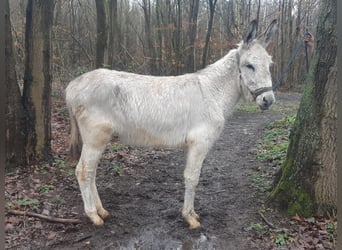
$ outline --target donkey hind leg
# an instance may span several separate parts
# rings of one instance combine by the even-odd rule
[[[194,229],[200,227],[199,217],[197,213],[195,212],[194,207],[195,191],[198,184],[202,166],[203,161],[206,156],[208,152],[209,148],[208,144],[204,142],[194,142],[189,145],[187,156],[187,160],[186,167],[184,171],[185,187],[184,203],[182,211],[182,215],[185,220],[189,225],[190,229]]]
[[[80,188],[84,205],[85,212],[92,222],[96,225],[103,225],[103,219],[109,215],[109,214],[103,207],[97,191],[95,179],[97,166],[99,160],[107,144],[111,138],[113,129],[110,123],[85,123],[88,125],[81,125],[83,123],[80,123],[80,129],[83,141],[83,146],[80,159],[76,168],[76,175]]]

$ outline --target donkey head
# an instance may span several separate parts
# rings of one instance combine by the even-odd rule
[[[240,82],[243,95],[246,100],[254,99],[262,110],[268,109],[269,107],[275,100],[274,94],[272,88],[272,80],[270,72],[270,66],[272,63],[271,57],[266,50],[267,47],[276,29],[276,20],[273,20],[264,33],[256,38],[257,22],[255,19],[250,25],[248,31],[242,44],[239,48],[237,55],[240,75]]]

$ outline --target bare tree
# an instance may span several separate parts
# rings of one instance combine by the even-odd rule
[[[209,14],[208,27],[206,36],[205,41],[205,45],[203,50],[202,63],[202,68],[204,68],[207,64],[208,55],[209,51],[209,44],[213,26],[213,23],[215,11],[217,0],[208,0],[209,10]]]
[[[196,71],[196,58],[195,43],[197,32],[197,24],[199,8],[199,1],[197,0],[189,0],[189,27],[188,32],[189,46],[188,59],[188,63],[187,67],[189,72],[193,72]]]
[[[26,163],[25,146],[25,138],[26,134],[25,125],[25,115],[21,100],[21,96],[16,74],[13,47],[13,42],[11,30],[11,26],[9,6],[8,0],[5,0],[5,58],[6,62],[5,67],[5,80],[7,92],[5,96],[5,130],[6,128],[5,138],[6,169],[11,169],[19,165]]]
[[[118,1],[116,0],[109,0],[109,10],[108,17],[109,15],[108,22],[109,25],[108,30],[108,59],[107,63],[113,68],[122,69],[122,64],[120,56],[122,52],[121,43],[121,31],[118,18]]]
[[[96,60],[95,64],[96,68],[99,68],[104,66],[105,51],[106,51],[107,45],[107,36],[106,17],[105,4],[105,0],[95,0],[96,4],[97,22],[97,26],[96,47]]]
[[[51,43],[50,38],[53,15],[53,0],[28,0],[26,15],[25,46],[26,51],[25,70],[24,80],[23,99],[24,108],[28,115],[28,119],[26,124],[28,128],[26,151],[28,160],[32,160],[49,159],[51,150],[50,143],[51,134],[50,113],[51,74],[50,73],[50,59]]]

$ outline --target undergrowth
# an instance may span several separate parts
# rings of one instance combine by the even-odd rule
[[[277,165],[281,165],[284,161],[286,157],[287,150],[289,143],[289,137],[291,129],[295,121],[295,115],[293,114],[287,116],[268,125],[264,134],[262,142],[258,146],[258,154],[257,159],[262,161],[271,163],[275,166]]]

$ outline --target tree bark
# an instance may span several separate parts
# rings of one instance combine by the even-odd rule
[[[50,114],[51,110],[50,101],[51,84],[50,65],[50,59],[51,43],[50,38],[53,15],[53,0],[29,0],[27,4],[26,19],[25,42],[26,57],[25,66],[23,97],[24,108],[28,116],[26,124],[28,128],[26,151],[27,155],[27,160],[45,160],[49,159],[51,150],[50,146],[51,132]]]
[[[5,80],[7,92],[5,96],[6,100],[5,101],[5,126],[6,130],[5,135],[5,145],[6,165],[6,169],[9,170],[26,162],[25,147],[25,137],[26,133],[25,126],[25,115],[21,99],[21,95],[17,79],[15,68],[15,63],[13,49],[13,42],[11,28],[9,4],[9,0],[5,0],[5,5],[5,76]]]
[[[328,0],[321,2],[320,15],[318,20],[316,46],[302,101],[297,115],[296,122],[290,136],[290,143],[286,160],[279,173],[276,184],[271,196],[277,202],[292,215],[296,213],[306,216],[316,213],[318,215],[332,214],[336,212],[337,192],[336,146],[337,114],[336,108],[337,104],[337,82],[336,77],[337,65],[336,10],[337,0]]]
[[[109,0],[109,13],[108,24],[109,28],[108,31],[108,65],[112,66],[111,67],[111,68],[122,69],[122,63],[120,59],[121,49],[121,31],[118,20],[118,1],[116,0]]]
[[[209,44],[212,31],[214,15],[215,13],[215,8],[217,1],[218,0],[208,0],[209,2],[209,16],[208,27],[205,42],[205,46],[203,51],[202,62],[202,68],[203,68],[207,65],[207,61],[209,52]]]
[[[151,2],[150,0],[143,0],[142,4],[143,12],[144,10],[145,26],[145,32],[148,49],[148,53],[150,69],[150,73],[153,75],[158,75],[158,71],[156,65],[156,57],[154,45],[154,37],[152,33],[152,29]]]
[[[181,0],[177,0],[177,20],[176,31],[175,42],[176,46],[175,49],[176,59],[176,63],[177,75],[182,74],[183,67],[182,66],[182,7]]]
[[[257,19],[257,23],[260,24],[260,12],[261,4],[261,0],[258,0],[257,14],[256,19]],[[258,24],[256,31],[258,34],[259,26]]]
[[[199,1],[197,0],[190,0],[189,3],[190,10],[189,17],[189,28],[188,32],[189,42],[188,63],[187,68],[188,66],[188,72],[195,72],[196,70],[196,58],[195,43],[197,32],[197,23],[199,8]]]
[[[107,45],[107,36],[106,17],[105,4],[105,0],[95,0],[96,6],[97,26],[96,47],[96,59],[95,64],[96,68],[99,68],[104,66],[105,51],[106,51]]]

